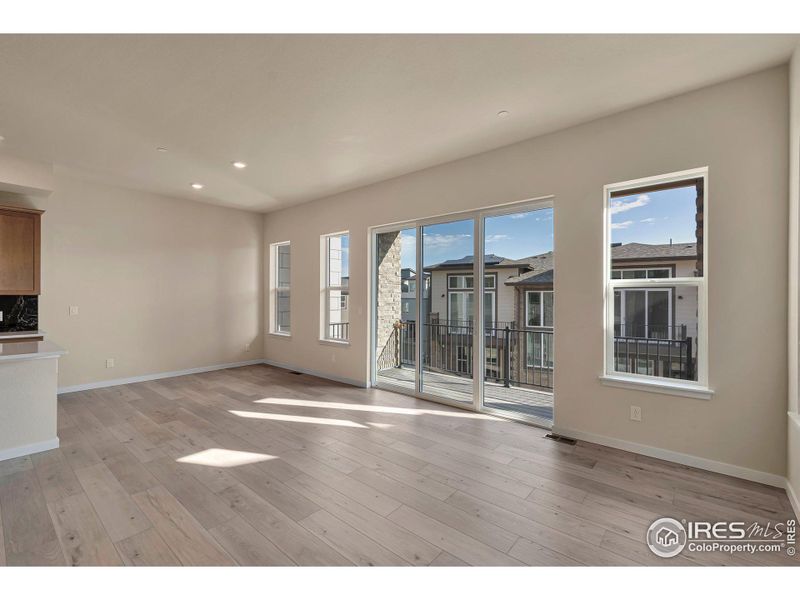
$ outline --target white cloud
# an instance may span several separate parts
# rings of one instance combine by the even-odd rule
[[[650,202],[650,197],[643,193],[632,200],[621,199],[617,200],[611,200],[610,213],[613,215],[637,208],[645,206]]]
[[[514,214],[510,215],[510,218],[513,219],[523,219],[527,217],[529,213],[516,213],[518,214]]]
[[[405,254],[410,253],[414,253],[416,250],[416,236],[404,234],[401,234],[401,252]]]
[[[486,236],[485,241],[487,243],[493,243],[498,241],[511,239],[511,236],[504,234],[492,234]]]
[[[635,222],[630,220],[628,221],[617,223],[612,223],[611,228],[612,229],[625,229],[627,228]]]
[[[647,223],[652,224],[656,222],[657,220],[658,219],[654,218],[650,217],[652,218],[646,218],[639,221],[642,223]]]
[[[448,247],[458,243],[459,242],[472,237],[470,234],[424,234],[424,245],[426,249],[441,248]]]

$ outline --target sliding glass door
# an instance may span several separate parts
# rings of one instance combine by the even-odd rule
[[[548,201],[532,201],[517,207],[458,214],[458,218],[428,220],[373,231],[373,385],[410,392],[420,397],[480,411],[497,412],[549,427],[553,417],[554,345],[554,311],[553,210]]]
[[[485,217],[482,223],[486,258],[484,279],[488,282],[490,275],[495,281],[493,288],[497,297],[495,313],[484,319],[485,366],[482,398],[483,408],[517,416],[541,425],[551,426],[553,418],[554,348],[554,281],[555,269],[553,249],[553,208],[543,207],[535,210]]]
[[[473,265],[475,220],[469,219],[422,226],[422,270],[425,278],[430,281],[429,293],[422,297],[420,335],[421,349],[420,392],[461,404],[472,405],[474,401],[473,381],[475,293]]]

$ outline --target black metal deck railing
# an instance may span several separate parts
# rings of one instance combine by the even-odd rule
[[[614,369],[619,372],[630,373],[685,380],[696,380],[696,336],[691,335],[687,325],[646,324],[615,324],[614,349]]]
[[[483,337],[485,359],[483,376],[486,380],[509,386],[553,389],[554,362],[553,329],[544,327],[518,328],[513,322],[492,324],[484,328]],[[614,340],[614,367],[616,371],[687,380],[694,379],[696,371],[696,340],[688,334],[686,326],[629,325],[616,328]],[[473,324],[468,321],[434,321],[424,324],[421,345],[424,370],[473,377]],[[415,366],[418,329],[416,321],[398,321],[378,357],[378,370]]]
[[[513,322],[497,322],[484,328],[485,379],[509,386],[513,385],[549,389],[553,388],[553,330],[549,328],[521,329],[515,327]],[[448,373],[469,377],[473,376],[473,324],[469,321],[455,321],[437,322],[424,323],[422,339],[423,367],[426,371]],[[407,365],[413,367],[416,363],[416,343],[418,328],[415,321],[397,322],[392,333],[378,357],[378,371]]]

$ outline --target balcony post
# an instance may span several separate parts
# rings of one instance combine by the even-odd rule
[[[507,325],[504,329],[504,387],[510,388],[510,330]]]
[[[400,368],[401,364],[401,345],[402,327],[399,323],[395,323],[394,332],[395,356],[395,366]]]

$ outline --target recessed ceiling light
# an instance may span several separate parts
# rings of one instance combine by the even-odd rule
[[[156,149],[158,152],[165,153],[168,151],[167,148],[163,147],[157,147]]]
[[[505,110],[502,110],[497,113],[497,116],[501,118],[505,118],[509,116],[510,115],[509,111]]]
[[[243,169],[247,167],[247,163],[246,163],[242,161],[235,161],[231,163],[235,168],[239,169]]]
[[[193,189],[198,190],[203,189],[204,185],[200,183],[192,183],[191,186]]]
[[[0,137],[0,142],[3,142],[5,139],[1,134]]]

